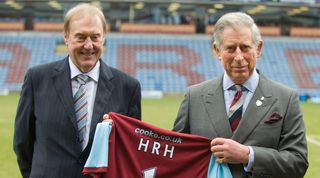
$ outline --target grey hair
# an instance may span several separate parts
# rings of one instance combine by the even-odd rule
[[[222,34],[223,32],[226,27],[230,27],[234,29],[241,27],[248,27],[251,29],[252,35],[252,40],[256,47],[260,43],[258,42],[262,40],[260,32],[256,24],[252,18],[252,17],[242,12],[232,12],[226,14],[219,18],[214,27],[212,39],[212,43],[215,43],[218,49],[219,49],[223,39],[222,38]]]

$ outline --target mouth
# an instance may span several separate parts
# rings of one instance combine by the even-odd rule
[[[95,52],[94,52],[88,51],[90,52],[80,52],[80,54],[84,56],[89,57],[95,54]]]
[[[238,69],[242,69],[247,68],[246,64],[245,66],[235,66],[232,68]]]
[[[236,71],[242,71],[247,70],[247,66],[239,66],[235,67],[231,67]]]

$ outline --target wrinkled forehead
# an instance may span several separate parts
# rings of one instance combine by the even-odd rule
[[[232,27],[231,26],[224,28],[224,30],[222,32],[221,44],[230,43],[244,43],[248,44],[253,43],[252,32],[250,28],[246,27]]]
[[[70,23],[69,28],[69,32],[74,31],[95,31],[101,33],[103,33],[103,24],[99,17],[100,16],[94,15],[92,16],[88,14],[84,15],[79,15],[72,17]]]

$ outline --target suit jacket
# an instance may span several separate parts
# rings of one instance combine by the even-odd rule
[[[260,74],[259,83],[257,88],[236,130],[232,134],[226,111],[223,91],[222,76],[216,79],[207,81],[197,85],[191,86],[186,93],[185,98],[180,107],[174,126],[174,131],[195,134],[205,136],[212,139],[217,137],[230,138],[242,144],[252,146],[254,151],[254,161],[252,173],[246,173],[242,164],[229,164],[232,173],[234,178],[252,177],[275,178],[294,178],[303,177],[308,167],[307,154],[307,145],[302,113],[299,104],[298,96],[296,92],[278,83],[269,80],[264,76]]]
[[[131,77],[116,69],[109,67],[101,60],[100,71],[95,99],[88,144],[86,148],[82,151],[78,138],[78,134],[72,95],[69,62],[68,64],[68,57],[63,60],[31,68],[27,71],[22,89],[17,111],[14,134],[14,150],[17,156],[19,167],[24,178],[28,177],[37,178],[60,178],[64,177],[73,178],[81,178],[83,166],[86,161],[91,148],[94,135],[97,123],[101,121],[103,114],[113,111],[139,119],[141,119],[141,92],[140,83]]]

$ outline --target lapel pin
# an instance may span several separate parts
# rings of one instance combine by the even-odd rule
[[[257,100],[256,103],[257,106],[261,106],[262,104],[263,103],[259,100]]]

